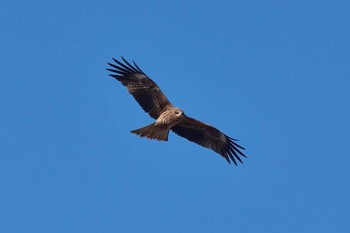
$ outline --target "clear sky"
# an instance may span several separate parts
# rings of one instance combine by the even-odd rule
[[[3,1],[0,5],[0,67],[0,232],[9,233],[33,232],[37,233],[188,232],[268,232],[298,233],[321,232],[350,232],[349,142],[350,120],[350,60],[349,3],[345,1],[256,1],[154,1],[35,1]],[[171,133],[168,142],[151,141],[131,134],[131,130],[150,124],[152,120],[141,108],[122,85],[107,75],[107,63],[121,56],[134,61],[159,85],[172,103],[183,109],[187,115],[213,125],[232,137],[239,139],[248,157],[238,166],[230,165],[219,155]]]

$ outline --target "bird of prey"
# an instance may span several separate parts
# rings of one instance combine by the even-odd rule
[[[223,157],[231,164],[231,159],[236,166],[237,160],[242,163],[240,156],[247,157],[240,151],[245,149],[236,143],[237,140],[226,135],[214,127],[187,116],[183,110],[172,105],[155,82],[148,77],[139,67],[134,61],[132,65],[122,57],[122,62],[112,58],[115,63],[107,63],[111,66],[107,70],[111,72],[110,76],[114,78],[127,88],[129,92],[136,100],[146,113],[156,120],[155,122],[142,128],[130,131],[139,136],[162,141],[167,141],[169,132],[171,130],[178,135],[187,139],[204,147],[211,149],[219,154]]]

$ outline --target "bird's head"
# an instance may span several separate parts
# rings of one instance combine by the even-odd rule
[[[178,108],[174,108],[174,114],[179,117],[184,115],[184,111]]]

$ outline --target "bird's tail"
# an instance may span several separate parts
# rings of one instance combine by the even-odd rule
[[[168,137],[169,131],[168,129],[164,129],[158,126],[155,126],[155,123],[153,123],[149,125],[139,129],[133,130],[130,132],[136,134],[142,137],[145,137],[150,139],[154,139],[162,141],[168,141]]]

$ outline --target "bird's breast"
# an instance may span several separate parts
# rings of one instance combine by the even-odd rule
[[[175,114],[174,111],[170,110],[167,110],[160,115],[156,121],[155,125],[170,129],[172,127],[176,125],[182,121],[183,117]]]

